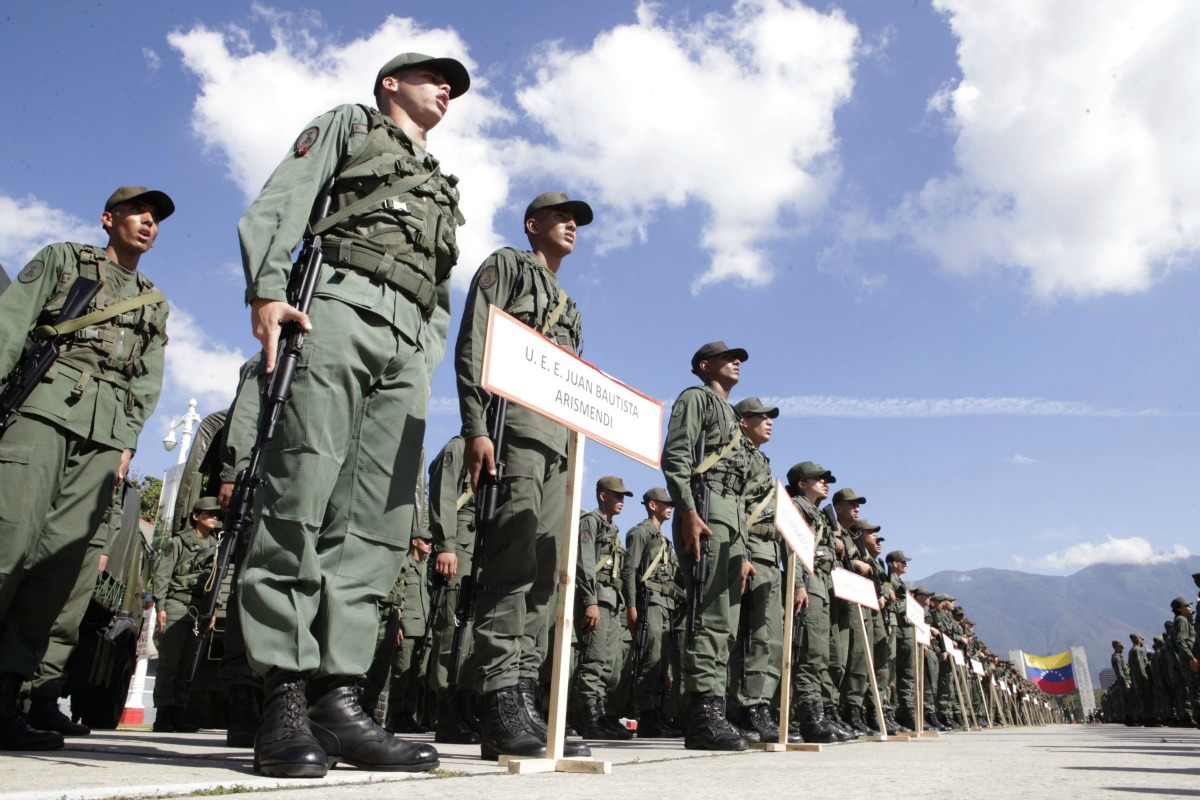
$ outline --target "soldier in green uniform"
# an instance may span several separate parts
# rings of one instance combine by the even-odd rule
[[[1177,665],[1177,679],[1176,694],[1181,726],[1189,727],[1194,724],[1193,715],[1196,708],[1194,697],[1200,663],[1194,651],[1195,645],[1195,636],[1192,604],[1183,597],[1176,597],[1170,605],[1174,615],[1167,638],[1167,646],[1171,651]]]
[[[195,621],[188,609],[199,606],[206,580],[212,573],[222,519],[216,497],[202,497],[194,505],[190,516],[192,528],[174,533],[158,555],[151,583],[155,607],[155,629],[158,633],[158,654],[154,693],[156,716],[154,727],[155,732],[194,732],[199,729],[186,718],[188,695],[184,663],[194,642],[192,632]]]
[[[596,484],[597,509],[581,515],[579,525],[579,547],[576,570],[576,638],[581,641],[590,636],[590,645],[583,650],[574,676],[570,701],[577,731],[586,739],[619,740],[631,738],[631,734],[606,710],[607,699],[620,677],[611,673],[620,645],[619,639],[623,625],[620,616],[620,576],[626,555],[619,538],[619,530],[612,520],[623,510],[624,498],[632,495],[617,476],[604,476]]]
[[[40,250],[0,297],[0,376],[8,376],[18,361],[27,337],[62,334],[60,354],[44,381],[38,384],[0,440],[0,749],[23,750],[56,749],[64,744],[60,733],[32,728],[17,710],[21,682],[31,678],[47,646],[50,630],[67,600],[85,558],[90,538],[100,525],[116,482],[124,479],[144,423],[155,408],[161,387],[168,306],[161,292],[137,270],[141,257],[154,246],[159,224],[175,210],[167,194],[142,187],[120,187],[109,198],[99,219],[109,238],[105,248],[73,243],[52,244]],[[81,318],[51,330],[71,288],[80,277],[99,281],[102,287]]]
[[[866,667],[866,649],[870,644],[863,641],[856,622],[857,614],[852,603],[835,597],[831,601],[832,620],[831,635],[831,654],[837,653],[831,662],[832,677],[839,692],[838,704],[832,711],[826,710],[834,721],[859,734],[874,735],[879,732],[868,724],[863,713],[864,698],[868,695],[870,685]],[[867,500],[848,487],[838,490],[833,496],[831,507],[837,520],[837,528],[834,532],[835,543],[842,566],[863,577],[870,578],[872,570],[865,556],[860,550],[854,535],[859,519],[860,508]]]
[[[391,589],[410,541],[430,376],[444,354],[450,314],[450,272],[457,260],[456,229],[462,222],[454,176],[445,174],[426,149],[428,133],[442,120],[451,101],[468,90],[470,77],[458,61],[406,52],[383,65],[372,84],[377,106],[341,105],[310,122],[238,223],[253,331],[262,344],[268,373],[274,369],[281,324],[296,323],[308,332],[289,400],[263,461],[264,482],[256,498],[253,545],[238,584],[248,660],[265,679],[264,724],[256,741],[255,763],[259,773],[285,777],[321,777],[332,759],[369,769],[422,771],[438,765],[436,749],[390,736],[358,706],[355,683],[369,666],[378,624],[376,605]],[[323,264],[308,316],[288,304],[286,291],[293,252],[307,228],[316,197],[333,178],[331,214],[308,229],[322,237]]]
[[[640,590],[646,594],[645,611],[646,641],[637,675],[633,676],[638,718],[637,737],[642,738],[677,738],[683,734],[669,725],[663,711],[666,697],[673,644],[672,620],[676,606],[678,559],[670,542],[662,530],[662,525],[671,518],[674,506],[664,488],[654,488],[643,494],[643,504],[647,512],[647,518],[629,531],[626,540],[627,554],[620,573],[629,629],[636,632],[640,619],[638,598]]]
[[[1112,640],[1113,652],[1110,661],[1114,674],[1114,682],[1110,690],[1112,694],[1113,712],[1112,721],[1124,723],[1131,726],[1135,725],[1129,704],[1132,691],[1132,684],[1129,670],[1124,658],[1124,646],[1119,640]]]
[[[1128,658],[1128,664],[1133,690],[1132,694],[1136,701],[1136,713],[1138,723],[1146,727],[1158,727],[1154,704],[1153,677],[1151,673],[1149,657],[1144,645],[1144,638],[1138,633],[1130,633],[1130,639],[1132,646]]]
[[[548,629],[556,592],[563,520],[566,508],[567,428],[517,404],[508,406],[502,453],[495,453],[488,429],[493,397],[479,384],[490,306],[495,305],[572,353],[582,352],[581,316],[557,279],[562,260],[574,250],[577,229],[593,220],[591,207],[558,191],[539,194],[525,210],[524,227],[531,251],[503,248],[490,255],[479,268],[469,288],[456,347],[455,364],[465,445],[464,459],[474,489],[482,472],[495,476],[497,460],[504,464],[495,522],[477,558],[478,586],[474,622],[475,688],[484,695],[485,727],[481,751],[483,758],[496,759],[501,754],[541,757],[545,753],[546,723],[536,706],[538,676],[547,651]],[[566,752],[579,756],[589,751],[580,742],[568,742]]]
[[[742,446],[738,417],[727,397],[740,378],[740,365],[749,358],[745,349],[728,347],[721,341],[703,345],[693,356],[690,366],[702,385],[685,389],[674,403],[662,455],[662,467],[669,493],[676,508],[672,535],[690,603],[703,595],[697,609],[699,628],[682,653],[683,688],[689,700],[685,745],[688,749],[745,750],[750,744],[724,715],[730,642],[735,630],[744,583],[756,572],[745,556],[743,492],[748,468],[748,451]],[[692,572],[701,554],[701,537],[707,537],[709,549],[707,583],[698,589]],[[709,499],[707,520],[699,513],[693,483],[703,484]]]
[[[911,730],[916,728],[916,713],[914,651],[917,646],[914,628],[908,620],[906,611],[909,586],[901,577],[907,572],[910,559],[902,550],[888,552],[885,558],[887,578],[895,598],[895,643],[891,671],[894,677],[896,706],[895,718],[900,725]]]
[[[389,698],[389,727],[397,732],[412,733],[428,733],[418,717],[419,696],[424,686],[425,664],[413,664],[414,654],[418,641],[427,635],[426,627],[430,609],[430,596],[428,570],[432,546],[431,533],[419,527],[414,533],[407,556],[392,592],[383,604],[399,614],[401,638],[392,656]],[[427,649],[423,661],[429,656]]]
[[[881,528],[860,517],[855,528],[856,542],[870,570],[868,577],[875,586],[875,590],[881,606],[879,610],[863,609],[868,635],[867,646],[871,655],[884,718],[878,719],[874,707],[869,681],[862,697],[862,705],[868,726],[884,730],[891,736],[901,732],[900,727],[892,718],[892,706],[889,689],[891,674],[889,670],[890,648],[890,637],[894,628],[893,603],[894,599],[888,579],[886,569],[879,559],[884,538],[878,535]]]

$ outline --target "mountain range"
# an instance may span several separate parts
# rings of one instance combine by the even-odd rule
[[[1153,636],[1161,635],[1164,622],[1173,618],[1169,603],[1179,595],[1195,600],[1196,588],[1190,575],[1200,570],[1200,556],[1147,565],[1094,564],[1068,576],[1052,576],[989,568],[966,571],[942,571],[910,583],[953,595],[975,625],[976,634],[995,652],[1006,659],[1010,650],[1018,649],[1033,655],[1053,655],[1075,646],[1084,646],[1094,687],[1099,687],[1098,672],[1110,665],[1113,639],[1123,642],[1128,656],[1130,632],[1142,633],[1149,647]]]

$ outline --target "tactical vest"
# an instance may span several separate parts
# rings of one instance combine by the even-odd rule
[[[389,285],[406,295],[430,318],[437,304],[437,287],[447,280],[460,255],[456,242],[456,227],[466,222],[458,208],[457,176],[441,174],[437,161],[428,153],[415,154],[412,145],[396,125],[374,109],[361,105],[369,120],[365,143],[340,169],[335,180],[330,215],[312,227],[313,234],[323,234],[322,250],[325,261],[340,270],[353,269]]]
[[[191,532],[186,536],[178,534],[175,537],[175,546],[181,548],[166,595],[170,599],[190,604],[202,590],[205,580],[211,571],[217,550],[218,539],[215,533],[202,539]]]
[[[567,296],[551,273],[529,251],[515,251],[520,269],[510,303],[503,310],[559,345],[578,355],[582,353],[581,318],[573,300]]]
[[[664,534],[656,530],[647,540],[646,546],[652,563],[662,548],[663,552],[644,583],[651,591],[652,599],[656,596],[669,607],[674,608],[675,595],[672,588],[678,571],[678,562],[676,553]],[[640,580],[644,577],[640,574],[636,577]]]
[[[59,356],[50,374],[60,364],[66,364],[83,373],[72,394],[80,396],[90,380],[97,379],[110,383],[124,391],[126,410],[131,409],[133,400],[130,390],[130,381],[149,372],[142,357],[155,337],[167,342],[165,329],[166,303],[165,298],[130,310],[102,322],[65,335]],[[108,258],[104,252],[91,245],[69,243],[76,258],[65,266],[54,294],[50,297],[38,318],[38,325],[54,325],[71,287],[79,277],[102,282],[103,287],[86,309],[85,314],[100,311],[125,299],[121,294],[125,286],[114,281],[103,282],[99,264]],[[129,297],[139,297],[153,293],[160,294],[152,282],[139,272],[134,272],[138,291]]]
[[[686,391],[701,391],[705,399],[703,422],[706,457],[721,452],[740,432],[737,416],[733,408],[708,387],[694,387]],[[723,489],[738,494],[744,491],[746,478],[749,471],[749,453],[742,446],[735,446],[731,451],[711,466],[704,474],[704,480],[711,487]]]

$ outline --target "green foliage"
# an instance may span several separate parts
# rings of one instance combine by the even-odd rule
[[[152,476],[141,476],[131,471],[129,479],[138,488],[141,508],[140,517],[152,524],[156,524],[158,519],[158,511],[163,482],[160,478]]]

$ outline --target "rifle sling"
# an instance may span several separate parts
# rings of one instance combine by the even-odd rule
[[[155,288],[150,291],[118,302],[110,306],[73,319],[53,325],[41,325],[33,331],[34,338],[43,339],[73,333],[89,326],[103,322],[134,309],[144,306],[165,301],[166,299],[161,290]]]

